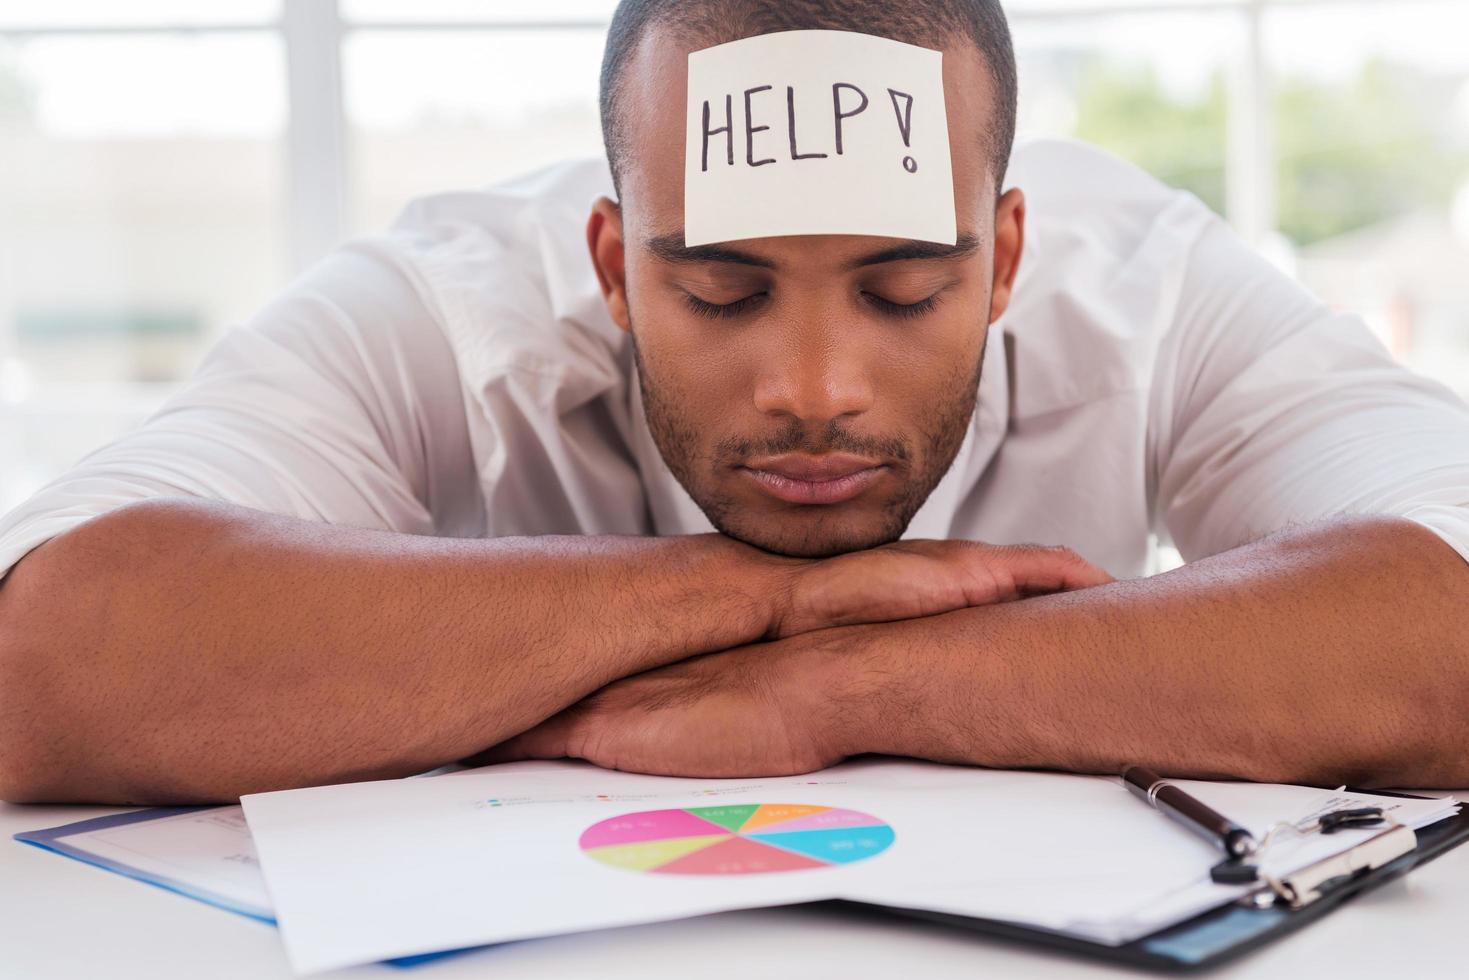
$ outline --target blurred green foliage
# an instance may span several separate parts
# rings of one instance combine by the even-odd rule
[[[1142,167],[1166,183],[1191,191],[1221,214],[1225,206],[1225,175],[1226,103],[1222,76],[1216,76],[1201,97],[1190,100],[1169,97],[1150,65],[1126,65],[1103,58],[1089,58],[1078,74],[1076,137],[1104,147]]]
[[[1300,80],[1286,79],[1277,89],[1276,137],[1280,170],[1280,228],[1302,245],[1418,209],[1448,210],[1457,186],[1469,176],[1469,151],[1464,135],[1464,123],[1454,119],[1455,97],[1464,79],[1446,79],[1424,74],[1407,66],[1371,61],[1349,86],[1328,88]]]
[[[1406,65],[1371,60],[1346,86],[1291,76],[1279,79],[1275,86],[1279,229],[1297,245],[1306,245],[1416,209],[1446,210],[1458,185],[1469,178],[1469,142],[1463,121],[1455,119],[1455,100],[1467,80],[1426,74]],[[1221,213],[1225,205],[1226,94],[1222,71],[1214,75],[1205,91],[1191,99],[1170,96],[1149,67],[1122,65],[1099,58],[1088,62],[1079,77],[1076,135],[1126,157],[1170,184],[1192,191]]]

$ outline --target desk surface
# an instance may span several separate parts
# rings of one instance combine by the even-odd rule
[[[506,944],[403,971],[377,965],[332,973],[332,977],[456,980],[463,978],[655,978],[796,976],[801,978],[914,976],[928,978],[1079,978],[1143,974],[891,916],[798,907],[713,915],[677,922]],[[107,976],[111,980],[288,978],[292,976],[274,928],[12,840],[12,834],[121,811],[96,807],[18,806],[0,803],[0,977],[16,980]],[[1358,898],[1311,927],[1207,976],[1213,977],[1372,978],[1410,974],[1420,978],[1469,976],[1469,846],[1463,846],[1405,877]]]

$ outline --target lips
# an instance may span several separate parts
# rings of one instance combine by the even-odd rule
[[[852,499],[870,487],[888,468],[879,461],[847,454],[833,453],[816,456],[804,454],[789,454],[752,460],[741,469],[757,486],[778,499],[795,504],[834,504]]]

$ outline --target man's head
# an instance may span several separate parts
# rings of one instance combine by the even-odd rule
[[[1004,17],[996,0],[912,0],[900,6],[859,0],[624,0],[613,19],[602,72],[603,129],[620,203],[599,200],[588,224],[589,244],[612,318],[632,334],[650,431],[672,472],[719,530],[769,551],[819,557],[896,540],[952,462],[971,421],[987,329],[1008,303],[1023,239],[1024,200],[1017,189],[998,197],[1015,132],[1015,67]],[[746,37],[801,28],[850,30],[941,50],[959,241],[953,246],[864,235],[805,235],[758,238],[686,249],[683,234],[683,151],[688,52]]]

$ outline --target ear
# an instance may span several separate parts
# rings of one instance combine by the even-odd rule
[[[1002,196],[997,207],[995,223],[994,272],[990,317],[991,324],[1004,313],[1010,300],[1023,249],[1024,233],[1025,203],[1023,193],[1019,188],[1012,188]]]
[[[608,312],[615,323],[626,332],[631,330],[626,288],[625,251],[622,219],[619,205],[604,196],[594,202],[587,226],[587,239],[591,257]]]

